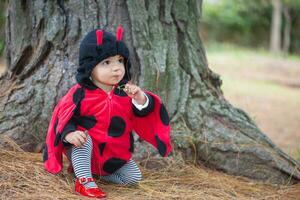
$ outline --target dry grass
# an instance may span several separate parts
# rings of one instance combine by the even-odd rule
[[[167,161],[160,159],[149,159],[139,163],[143,176],[143,180],[136,186],[121,186],[98,180],[97,183],[108,195],[108,199],[137,199],[141,200],[145,199],[149,200],[154,199],[203,199],[207,200],[248,199],[299,199],[300,195],[300,183],[292,186],[275,186],[254,182],[244,178],[231,176],[202,167],[198,167],[171,159]],[[0,149],[0,199],[83,199],[73,192],[74,185],[73,176],[67,173],[65,167],[61,174],[57,175],[52,175],[44,170],[42,160],[42,155],[39,153],[30,153],[22,151],[14,142],[10,141],[6,138],[1,138],[7,140],[12,150]],[[149,169],[150,164],[157,167]]]

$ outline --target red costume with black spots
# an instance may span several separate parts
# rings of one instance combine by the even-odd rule
[[[72,116],[81,121],[81,125],[78,125],[78,130],[88,130],[93,142],[92,158],[91,163],[91,169],[93,174],[106,175],[112,173],[124,165],[132,157],[133,139],[133,130],[138,134],[141,139],[148,142],[158,149],[161,156],[167,156],[171,151],[169,119],[166,110],[159,97],[148,91],[144,92],[149,95],[153,104],[153,110],[147,116],[135,116],[131,99],[123,91],[115,87],[113,91],[109,94],[100,89],[90,90],[82,88],[79,84],[75,84],[60,101],[54,110],[48,131],[46,144],[48,153],[47,159],[45,162],[45,168],[52,173],[57,173],[61,171],[62,167],[62,153],[65,153],[65,149],[59,138],[65,126]]]
[[[130,68],[129,53],[127,47],[120,38],[116,40],[114,36],[107,32],[100,32],[96,30],[89,33],[81,43],[78,73],[76,77],[78,83],[71,87],[65,96],[62,97],[55,108],[49,125],[43,157],[45,170],[55,174],[62,170],[62,155],[66,153],[66,145],[63,140],[64,136],[70,131],[79,130],[83,131],[87,130],[92,139],[93,144],[91,164],[91,170],[93,174],[106,175],[113,173],[120,168],[131,159],[133,151],[134,131],[142,139],[153,145],[157,149],[161,156],[168,156],[171,151],[169,116],[165,107],[160,98],[152,92],[144,90],[149,100],[149,105],[141,111],[136,109],[132,102],[130,97],[119,87],[130,80]],[[89,78],[91,71],[96,64],[105,58],[117,54],[121,55],[125,58],[126,68],[126,73],[122,81],[113,87],[112,91],[107,93],[93,84]]]

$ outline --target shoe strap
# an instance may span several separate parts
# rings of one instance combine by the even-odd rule
[[[90,182],[94,182],[95,180],[95,178],[90,178],[83,177],[79,178],[76,178],[77,181],[81,184],[87,183]]]

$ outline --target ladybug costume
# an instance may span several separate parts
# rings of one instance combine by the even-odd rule
[[[48,130],[43,155],[44,165],[45,169],[51,173],[56,174],[62,170],[62,155],[66,154],[66,150],[71,144],[63,140],[66,134],[76,130],[87,131],[92,139],[93,144],[91,164],[91,173],[103,176],[111,174],[120,168],[130,160],[132,156],[134,143],[134,131],[141,139],[146,141],[158,149],[159,154],[164,157],[169,155],[171,151],[169,116],[165,107],[160,98],[152,92],[143,90],[149,101],[148,107],[138,110],[132,103],[132,99],[120,88],[130,80],[130,68],[129,51],[122,39],[123,28],[119,27],[117,31],[116,37],[111,33],[101,30],[95,30],[88,33],[81,43],[79,55],[79,66],[76,77],[77,84],[70,88],[66,95],[62,97],[54,109]],[[125,74],[122,80],[108,93],[94,85],[90,78],[91,73],[94,67],[101,61],[106,58],[115,55],[122,55],[125,60]]]

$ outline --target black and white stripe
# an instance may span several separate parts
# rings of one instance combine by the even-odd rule
[[[102,179],[106,181],[112,182],[118,184],[125,185],[130,184],[128,185],[137,184],[140,180],[141,182],[142,177],[141,172],[135,161],[131,159],[123,166],[119,169],[113,173],[109,175],[105,176],[101,176]]]
[[[71,157],[72,165],[74,169],[75,175],[77,177],[83,177],[90,178],[92,177],[91,168],[91,155],[93,146],[91,137],[88,134],[87,141],[82,147],[76,147],[72,145],[72,149],[71,147],[67,152],[69,159],[71,155]],[[100,176],[103,180],[114,183],[124,185],[131,184],[129,185],[136,184],[142,179],[141,171],[135,162],[135,161],[131,159],[123,166],[112,174],[105,176]],[[97,187],[98,186],[94,182],[90,182],[85,184],[85,187],[89,188],[93,187]]]
[[[73,146],[71,149],[71,159],[75,174],[76,177],[80,177],[92,178],[91,169],[91,161],[92,145],[92,140],[90,136],[88,135],[86,143],[81,147],[77,147]],[[98,187],[97,186],[95,182],[94,182],[89,182],[84,184],[86,188]]]

